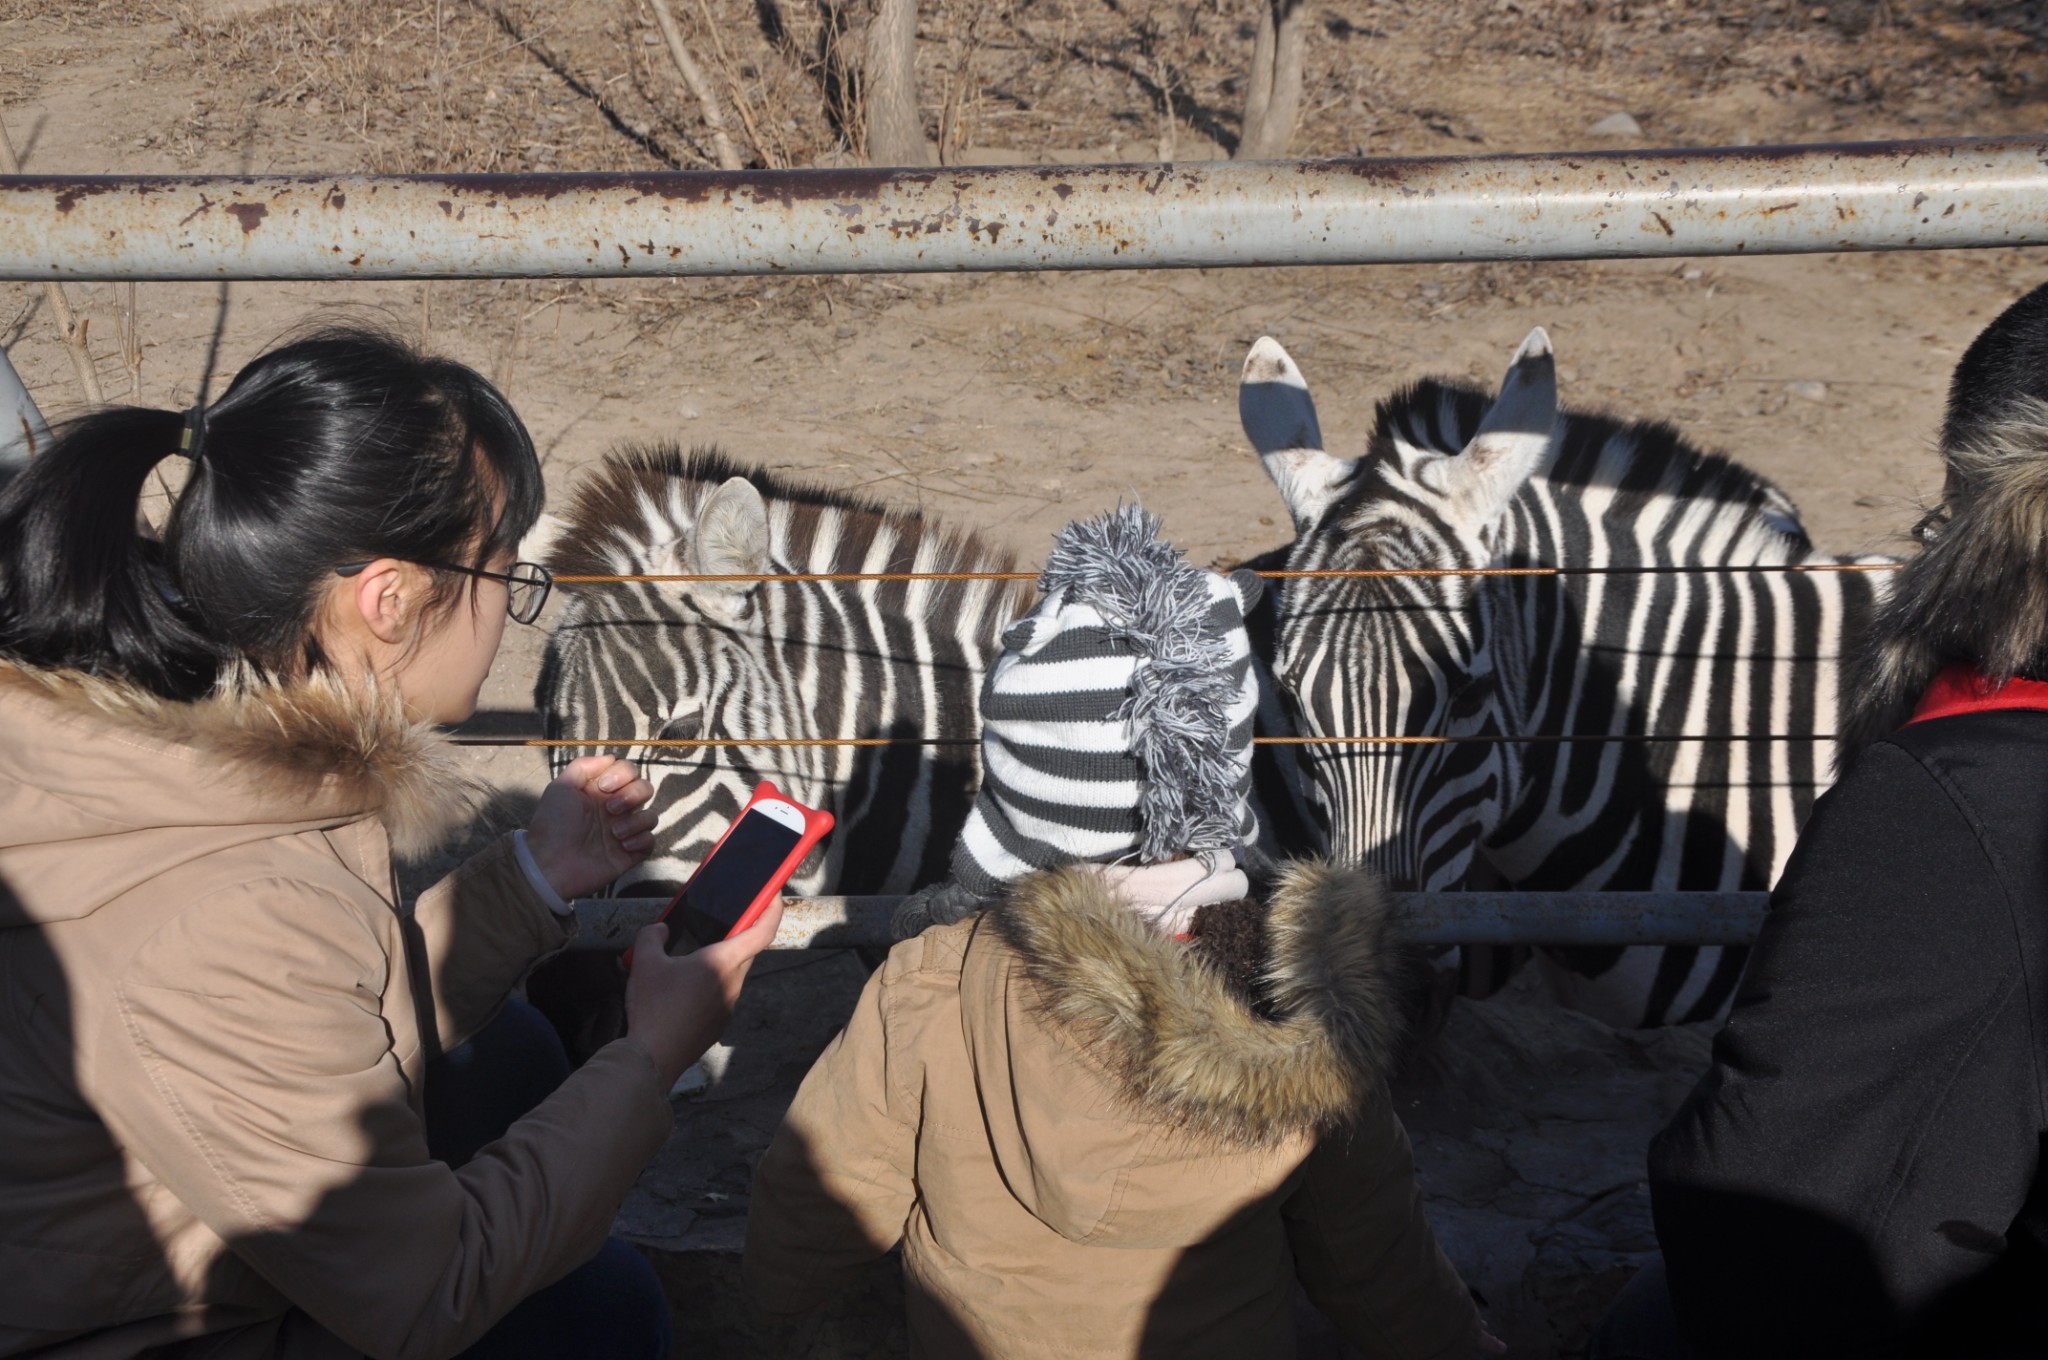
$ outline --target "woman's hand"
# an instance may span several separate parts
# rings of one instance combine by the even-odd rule
[[[646,1046],[669,1087],[718,1040],[732,1013],[745,978],[755,957],[773,941],[784,911],[778,896],[753,925],[736,935],[675,958],[665,953],[668,926],[658,922],[642,929],[636,936],[626,994],[627,1034]]]
[[[527,832],[527,846],[542,874],[561,897],[570,899],[593,892],[648,856],[652,848],[655,814],[646,808],[654,789],[631,762],[611,756],[592,756],[574,760],[544,790]]]

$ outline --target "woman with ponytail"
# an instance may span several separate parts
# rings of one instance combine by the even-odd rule
[[[1650,1187],[1663,1259],[1628,1286],[1592,1352],[1595,1357],[2048,1356],[2048,1349],[2048,840],[2048,287],[2013,304],[1972,343],[1954,374],[1942,440],[1946,472],[1942,506],[1921,522],[1922,550],[1903,567],[1851,673],[1856,702],[1838,783],[1819,801],[1784,872],[1706,1077],[1650,1149]]]
[[[571,1075],[550,1030],[510,995],[533,964],[574,935],[566,900],[596,889],[648,852],[651,789],[632,766],[605,756],[578,761],[544,791],[530,827],[499,840],[407,907],[398,902],[391,857],[421,853],[474,808],[473,789],[437,729],[471,713],[509,617],[532,623],[549,590],[545,571],[511,559],[542,508],[541,473],[527,432],[501,395],[473,371],[366,330],[323,330],[259,356],[215,402],[180,413],[117,407],[80,418],[0,491],[0,1356],[658,1356],[667,1350],[667,1311],[646,1264],[607,1233],[624,1193],[670,1129],[669,1086],[716,1037],[773,919],[730,942],[671,959],[653,927],[638,948],[627,1000],[631,1033]],[[143,525],[140,495],[157,465],[177,456],[187,474],[159,533]]]

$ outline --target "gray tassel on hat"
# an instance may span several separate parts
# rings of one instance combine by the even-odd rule
[[[990,669],[982,694],[984,783],[953,859],[953,875],[966,893],[986,898],[1029,871],[1080,861],[1163,861],[1185,853],[1237,848],[1257,832],[1249,807],[1251,737],[1257,684],[1242,616],[1260,594],[1260,580],[1246,571],[1225,577],[1187,565],[1181,552],[1159,537],[1159,520],[1134,504],[1064,528],[1040,578],[1041,603],[1004,634],[1005,652]]]

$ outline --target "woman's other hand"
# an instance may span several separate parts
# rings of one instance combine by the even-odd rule
[[[527,832],[527,844],[540,871],[560,896],[567,900],[596,891],[651,853],[656,815],[646,807],[654,791],[631,762],[603,754],[574,760],[545,788]]]
[[[773,941],[784,911],[778,896],[755,923],[736,935],[675,958],[666,953],[667,925],[658,922],[641,930],[635,940],[626,996],[627,1034],[646,1045],[669,1087],[718,1040],[729,1019],[754,958]]]

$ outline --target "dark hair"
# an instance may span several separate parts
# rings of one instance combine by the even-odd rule
[[[504,397],[477,372],[372,329],[319,328],[254,359],[203,414],[203,438],[159,540],[140,524],[140,496],[151,469],[180,450],[187,419],[180,413],[132,407],[105,408],[73,421],[0,492],[0,656],[39,668],[69,668],[122,678],[172,700],[200,698],[238,667],[279,678],[323,663],[311,636],[315,610],[335,567],[384,556],[424,564],[481,565],[513,548],[540,515],[545,490],[530,436]],[[436,587],[450,594],[466,578],[442,572]]]
[[[1975,445],[1994,435],[2018,404],[2027,401],[2048,401],[2048,286],[2041,285],[2008,307],[1977,336],[1959,361],[1951,380],[1941,441],[1945,455]],[[1950,492],[1966,489],[1951,485]]]

